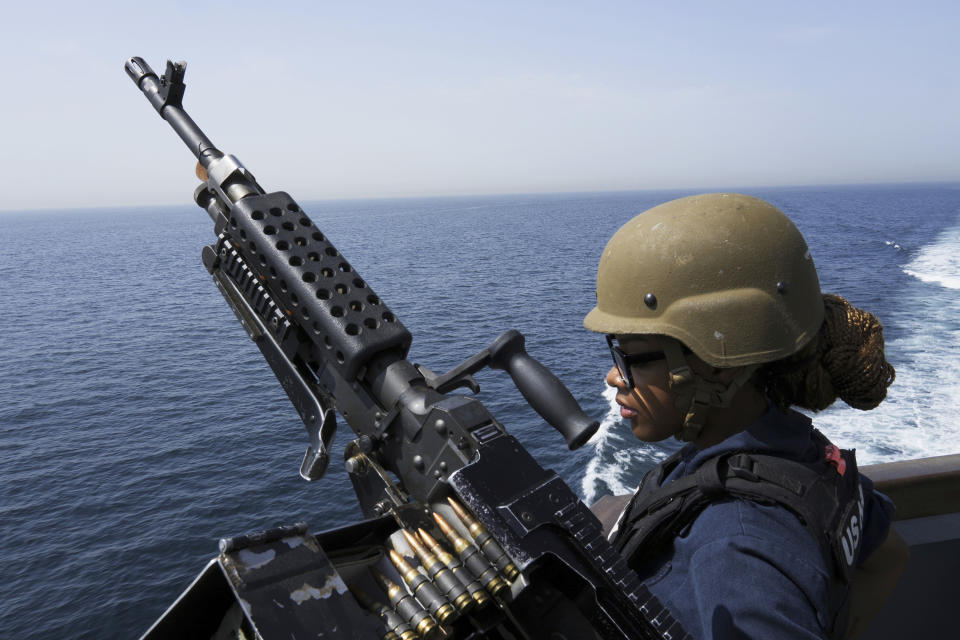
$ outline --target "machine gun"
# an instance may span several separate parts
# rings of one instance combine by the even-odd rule
[[[293,199],[284,192],[266,193],[239,160],[218,150],[183,109],[185,63],[168,63],[161,77],[136,56],[125,63],[126,73],[195,155],[202,181],[193,198],[212,218],[217,242],[203,248],[202,261],[222,294],[279,379],[305,425],[310,440],[299,473],[308,482],[322,477],[329,465],[329,450],[339,412],[356,436],[345,448],[345,465],[366,521],[313,535],[301,524],[221,540],[219,554],[143,638],[304,638],[308,637],[514,639],[539,638],[681,638],[687,635],[602,536],[599,522],[556,473],[542,468],[475,397],[448,393],[459,386],[479,390],[471,375],[485,366],[506,370],[531,406],[563,435],[571,450],[581,446],[599,426],[584,414],[563,383],[525,352],[523,335],[511,330],[449,373],[438,375],[406,360],[412,335]]]

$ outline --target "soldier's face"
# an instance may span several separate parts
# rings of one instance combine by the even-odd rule
[[[669,369],[665,358],[656,356],[662,353],[663,338],[655,336],[617,336],[617,345],[629,361],[640,360],[645,362],[628,367],[634,384],[630,387],[615,364],[609,371],[605,380],[608,385],[617,389],[616,401],[620,408],[621,417],[629,423],[634,434],[638,439],[648,442],[654,442],[666,439],[679,432],[682,426],[682,418],[676,406],[674,393],[669,389]]]

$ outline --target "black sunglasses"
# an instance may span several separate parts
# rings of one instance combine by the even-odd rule
[[[649,351],[645,353],[628,353],[613,343],[614,337],[607,333],[607,344],[610,348],[610,353],[613,357],[613,362],[620,373],[620,379],[626,383],[627,387],[632,389],[634,385],[633,380],[633,374],[630,370],[630,367],[635,367],[666,358],[668,356],[662,351]]]
[[[643,365],[655,361],[666,358],[664,351],[653,351],[644,353],[632,354],[628,354],[619,347],[614,344],[614,336],[608,334],[606,337],[613,359],[621,378],[630,389],[635,386],[631,370],[631,367]]]

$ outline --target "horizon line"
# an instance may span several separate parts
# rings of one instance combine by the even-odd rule
[[[941,186],[960,185],[960,178],[953,180],[888,181],[866,182],[805,183],[766,185],[753,185],[733,187],[722,187],[717,185],[626,189],[607,189],[564,191],[527,191],[480,193],[364,196],[336,196],[305,199],[299,202],[381,201],[388,200],[417,200],[467,198],[519,197],[532,196],[569,196],[599,194],[617,194],[669,192],[697,190],[701,193],[744,193],[753,190],[865,187],[928,186]],[[11,213],[34,213],[121,209],[140,209],[191,206],[187,201],[178,203],[134,204],[84,205],[72,207],[38,207],[26,209],[20,208],[0,208],[0,215]]]

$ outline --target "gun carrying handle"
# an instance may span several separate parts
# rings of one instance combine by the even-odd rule
[[[598,429],[600,423],[586,415],[563,383],[551,371],[525,352],[525,337],[516,330],[510,330],[498,337],[488,349],[490,368],[507,370],[523,396],[539,415],[564,436],[570,450],[575,450],[584,444]]]

